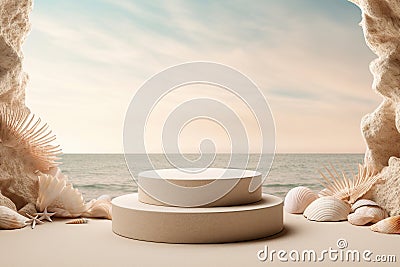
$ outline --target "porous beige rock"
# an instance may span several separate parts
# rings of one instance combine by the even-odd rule
[[[371,191],[371,198],[386,210],[387,210],[390,216],[400,215],[400,163],[400,159],[392,156],[389,160],[389,166],[385,167],[379,175],[386,179],[383,183],[377,184]]]
[[[0,191],[3,196],[11,200],[15,205],[17,210],[19,210],[29,203],[36,203],[38,192],[38,179],[36,174],[26,168],[26,164],[22,158],[18,156],[14,149],[1,145],[0,146]]]
[[[380,175],[385,179],[384,183],[376,185],[371,191],[369,195],[381,206],[387,210],[391,215],[400,214],[400,208],[399,194],[400,184],[400,167],[399,163],[400,151],[400,1],[394,0],[349,0],[359,6],[362,12],[362,20],[360,24],[363,29],[366,42],[369,48],[379,57],[371,62],[370,69],[374,77],[373,89],[382,96],[383,100],[375,111],[363,117],[361,123],[361,127],[367,147],[365,155],[365,163],[379,171],[383,170]]]
[[[25,88],[28,78],[27,74],[23,72],[22,67],[23,54],[22,53],[22,44],[30,28],[30,25],[28,16],[32,8],[32,0],[0,0],[0,104],[19,109],[26,109],[24,101],[25,95]],[[0,204],[9,208],[18,210],[30,203],[35,203],[37,196],[37,176],[31,171],[27,171],[22,158],[18,157],[12,148],[2,145],[0,148]]]
[[[365,157],[365,162],[379,171],[385,166],[387,166],[389,158],[393,156],[400,157],[400,91],[400,1],[384,0],[350,0],[361,8],[362,12],[362,20],[360,24],[363,29],[366,42],[369,48],[379,57],[371,62],[370,69],[374,77],[373,89],[383,97],[383,102],[375,111],[367,115],[362,119],[361,124],[362,131],[368,148]]]
[[[32,0],[0,0],[0,102],[9,105],[21,107],[24,107],[25,88],[28,78],[27,74],[22,71],[22,64],[23,56],[21,48],[24,40],[27,34],[30,29],[30,25],[28,16],[32,8]]]

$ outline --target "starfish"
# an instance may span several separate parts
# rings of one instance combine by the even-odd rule
[[[46,220],[50,222],[52,222],[51,216],[53,216],[57,213],[51,213],[47,211],[47,206],[42,213],[36,213],[37,216],[41,216],[39,218],[39,220]]]
[[[27,213],[26,212],[27,217],[31,218],[30,219],[26,221],[26,223],[31,224],[31,228],[34,229],[37,223],[38,224],[43,224],[43,223],[39,218],[38,219],[39,215],[33,216]]]

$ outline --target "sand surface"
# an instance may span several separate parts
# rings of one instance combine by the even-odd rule
[[[385,235],[372,232],[368,227],[360,227],[352,226],[348,222],[332,223],[322,223],[310,222],[300,215],[285,214],[285,231],[272,237],[253,241],[236,243],[190,245],[155,243],[133,240],[118,236],[111,231],[111,221],[103,220],[92,220],[86,225],[66,225],[64,220],[58,220],[52,223],[46,223],[38,226],[32,230],[29,226],[19,230],[0,230],[0,244],[1,266],[269,266],[273,265],[294,266],[291,262],[281,262],[275,258],[272,263],[269,258],[263,262],[257,259],[257,252],[267,246],[269,250],[295,250],[314,249],[318,253],[326,248],[338,249],[337,244],[338,239],[343,238],[347,241],[348,246],[345,250],[372,250],[372,260],[377,254],[396,255],[398,263],[385,263],[386,266],[398,266],[400,259],[398,247],[400,243],[400,235]],[[316,262],[318,266],[345,264],[341,262],[332,263],[327,259],[323,262]],[[355,265],[365,266],[365,261]],[[355,266],[352,261],[347,266]],[[368,266],[378,266],[375,262]],[[309,261],[303,264],[309,266]]]

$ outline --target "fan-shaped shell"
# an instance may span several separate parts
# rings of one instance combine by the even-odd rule
[[[101,218],[112,219],[112,215],[111,208],[112,207],[111,202],[111,198],[108,196],[105,195],[101,196],[96,200],[95,201],[90,209],[82,214],[83,216],[90,217]]]
[[[365,225],[369,223],[375,223],[386,218],[387,214],[384,210],[377,206],[362,206],[358,208],[357,208],[354,213],[348,215],[348,220],[351,224],[356,225]]]
[[[284,205],[285,209],[288,213],[299,214],[303,213],[307,206],[311,203],[318,198],[318,195],[308,188],[303,186],[299,186],[292,189],[286,194]]]
[[[394,234],[400,234],[400,215],[395,216],[391,217],[390,217],[380,221],[370,227],[371,230],[377,232],[381,233]]]
[[[48,211],[55,212],[57,217],[72,217],[70,218],[78,217],[90,208],[94,202],[93,200],[85,204],[84,200],[82,195],[77,189],[73,188],[72,184],[67,184],[63,189],[59,195],[52,204],[48,205]]]
[[[308,220],[317,221],[339,221],[346,220],[349,213],[351,209],[350,205],[346,202],[342,200],[333,197],[327,196],[329,197],[322,197],[317,199],[310,204],[305,210],[303,214]]]
[[[28,218],[21,215],[15,211],[9,208],[4,206],[0,206],[0,229],[16,229],[24,227],[27,225],[26,222]]]
[[[367,199],[360,199],[358,200],[353,204],[351,208],[353,213],[356,209],[357,209],[364,206],[374,206],[379,207],[379,205],[375,202],[371,200]]]

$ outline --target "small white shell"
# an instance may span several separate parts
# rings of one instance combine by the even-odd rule
[[[370,227],[371,230],[377,232],[391,234],[400,234],[400,215],[398,215],[396,216],[390,217],[380,221]]]
[[[379,205],[375,202],[371,200],[367,199],[360,199],[358,200],[353,204],[351,208],[353,213],[356,209],[357,209],[364,206],[375,206],[379,207]]]
[[[348,220],[351,224],[356,225],[365,225],[369,223],[375,223],[386,218],[387,217],[387,213],[381,208],[377,206],[362,206],[358,208],[357,208],[354,213],[348,215]]]
[[[327,197],[322,197],[317,199],[308,206],[305,210],[303,215],[309,220],[316,221],[339,221],[346,220],[349,213],[351,209],[350,205],[346,202],[342,200],[338,199],[334,197],[329,196]]]
[[[25,222],[29,219],[28,218],[21,215],[15,211],[10,209],[10,208],[4,206],[0,206],[0,229],[16,229],[24,227],[28,224]]]
[[[311,203],[318,198],[317,194],[308,188],[303,186],[299,186],[292,189],[286,194],[284,205],[286,212],[295,214],[299,214],[303,213],[307,206]]]
[[[112,219],[112,214],[111,210],[112,206],[110,201],[110,197],[107,198],[103,196],[101,196],[94,202],[90,209],[83,213],[82,212],[82,216],[90,217],[95,218],[101,218]]]
[[[84,218],[80,218],[66,222],[66,224],[86,224],[90,221],[88,219]]]

